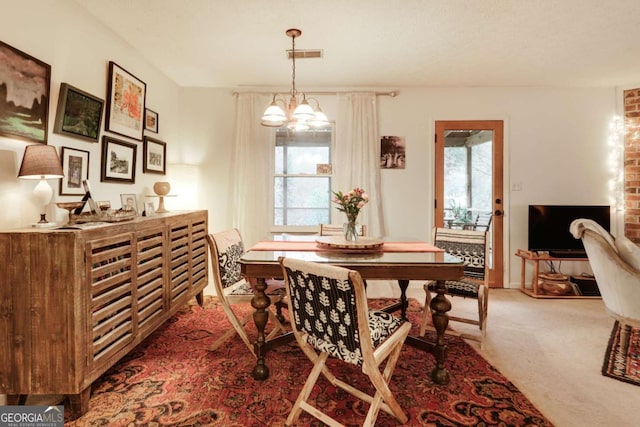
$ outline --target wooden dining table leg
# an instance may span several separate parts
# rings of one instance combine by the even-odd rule
[[[264,292],[267,286],[265,278],[257,278],[255,286],[255,293],[251,301],[251,305],[255,310],[253,314],[253,319],[257,329],[257,340],[253,347],[258,361],[252,371],[252,375],[255,380],[266,380],[269,376],[269,371],[265,359],[267,350],[265,344],[265,329],[268,319],[268,308],[270,304],[270,300]]]
[[[406,314],[408,306],[408,302],[406,293],[409,284],[409,280],[398,280],[398,284],[401,292],[400,298],[401,310],[401,316],[400,316],[403,321],[408,321]]]
[[[449,384],[449,373],[444,365],[447,358],[447,347],[445,343],[444,337],[449,321],[449,317],[447,313],[451,308],[451,302],[445,297],[446,289],[445,281],[437,280],[435,290],[437,295],[431,300],[430,307],[432,311],[432,321],[437,333],[437,339],[434,348],[434,354],[436,361],[436,365],[431,373],[431,377],[434,382],[441,385]]]

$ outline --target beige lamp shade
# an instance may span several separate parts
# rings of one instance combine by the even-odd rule
[[[28,179],[51,179],[64,177],[61,163],[55,147],[50,145],[31,145],[26,147],[20,169],[18,175],[19,178]]]

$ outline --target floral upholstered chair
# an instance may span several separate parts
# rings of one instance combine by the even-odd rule
[[[210,252],[215,290],[224,311],[233,327],[227,331],[211,345],[210,350],[214,350],[221,346],[230,337],[237,333],[255,357],[254,347],[244,326],[252,319],[253,309],[240,320],[233,311],[232,306],[237,305],[249,306],[254,295],[254,290],[250,283],[241,275],[239,261],[244,253],[244,246],[240,233],[236,228],[212,234],[206,236]],[[283,303],[283,298],[285,294],[284,285],[281,281],[269,282],[265,292],[272,302],[279,310]],[[268,340],[281,332],[286,332],[281,320],[282,316],[279,311],[277,316],[269,309],[269,319],[275,324],[274,328],[267,337]]]
[[[480,342],[482,346],[486,332],[489,288],[488,283],[488,266],[486,262],[486,256],[488,252],[488,232],[481,231],[441,228],[435,228],[433,237],[434,245],[459,258],[465,262],[464,276],[461,280],[446,281],[447,295],[467,297],[477,299],[478,305],[478,319],[471,319],[450,315],[448,320],[478,325],[480,330],[480,335],[461,333],[447,330],[447,334],[453,334]],[[430,325],[431,312],[430,307],[431,293],[435,291],[436,282],[430,281],[424,285],[426,296],[423,318],[419,335],[424,336],[426,329],[433,329]]]
[[[403,423],[407,422],[407,417],[389,388],[389,383],[406,337],[412,325],[384,312],[369,310],[363,283],[359,273],[344,268],[288,258],[280,258],[284,276],[292,328],[298,344],[314,365],[286,421],[286,425],[295,425],[303,410],[328,425],[336,426],[342,425],[313,405],[309,397],[321,373],[335,386],[371,404],[363,426],[373,426],[380,410],[387,412]],[[370,395],[355,388],[347,382],[349,378],[337,379],[325,363],[329,357],[361,367],[363,373],[369,377],[375,389],[375,396]],[[380,364],[384,364],[384,372],[380,371]]]

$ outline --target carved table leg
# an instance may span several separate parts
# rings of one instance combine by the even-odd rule
[[[266,296],[264,292],[267,286],[266,282],[264,278],[258,278],[255,285],[255,293],[251,301],[251,305],[255,310],[253,317],[258,332],[257,341],[254,346],[254,350],[257,358],[257,363],[252,371],[252,375],[255,380],[266,380],[269,376],[269,370],[265,362],[266,351],[265,342],[265,336],[264,332],[268,319],[268,314],[267,310],[271,300]]]
[[[445,363],[447,356],[447,347],[444,340],[444,335],[448,326],[449,318],[447,313],[451,308],[451,302],[445,297],[446,289],[445,281],[437,280],[435,290],[437,294],[431,301],[430,306],[432,313],[432,320],[437,333],[437,341],[434,347],[434,354],[436,361],[436,367],[432,370],[431,375],[432,380],[436,383],[442,385],[448,384],[450,379],[449,374],[445,367]]]
[[[398,284],[400,288],[401,294],[400,298],[401,310],[401,314],[400,318],[404,321],[408,321],[408,319],[406,315],[408,304],[406,293],[409,284],[409,280],[398,280]]]

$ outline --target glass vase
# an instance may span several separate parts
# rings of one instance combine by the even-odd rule
[[[343,225],[344,237],[346,241],[349,241],[354,242],[358,240],[357,223],[355,219],[356,218],[352,219],[348,219],[348,221]]]

